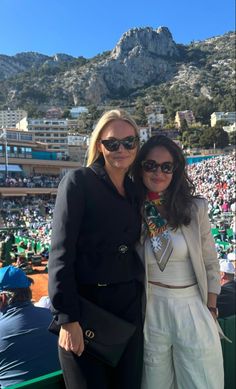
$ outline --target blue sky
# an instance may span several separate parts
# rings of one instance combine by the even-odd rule
[[[176,43],[186,44],[194,40],[201,40],[226,33],[235,29],[235,0],[119,0],[0,0],[0,54],[13,55],[20,52],[35,51],[49,55],[57,53],[66,53],[76,57],[81,56],[88,58],[92,57],[104,51],[113,49],[124,32],[135,27],[151,27],[155,29],[162,25],[169,28]]]

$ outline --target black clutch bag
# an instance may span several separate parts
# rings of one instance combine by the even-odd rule
[[[85,352],[105,363],[113,367],[117,365],[129,341],[133,335],[136,329],[134,325],[120,318],[82,297],[80,297],[80,308],[81,316],[79,322],[83,331],[85,347]],[[57,335],[59,335],[60,327],[54,319],[48,327],[49,331]]]

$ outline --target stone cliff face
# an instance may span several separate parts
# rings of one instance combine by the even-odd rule
[[[120,60],[135,58],[140,55],[145,54],[153,55],[158,57],[161,56],[167,57],[178,56],[178,51],[175,42],[173,41],[171,33],[167,27],[160,27],[156,30],[149,28],[140,28],[132,29],[125,33],[123,35],[114,49],[111,54],[111,57],[115,59]]]
[[[92,103],[99,103],[104,99],[122,95],[125,96],[131,92],[148,85],[162,81],[167,81],[173,74],[175,70],[175,59],[179,57],[178,49],[168,28],[161,27],[156,30],[149,28],[132,29],[124,34],[108,58],[97,63],[93,70],[85,75],[83,79],[78,80],[77,86],[78,88],[77,93],[82,88],[86,100]]]

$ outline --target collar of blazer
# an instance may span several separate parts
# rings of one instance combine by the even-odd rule
[[[109,176],[104,168],[104,160],[102,156],[101,156],[90,166],[89,167],[98,177],[99,179],[103,180],[106,184],[108,186],[114,191],[117,193],[117,189],[116,188],[112,182]],[[128,198],[132,203],[138,201],[138,195],[136,191],[136,188],[130,177],[126,173],[125,177],[124,182],[125,191]]]

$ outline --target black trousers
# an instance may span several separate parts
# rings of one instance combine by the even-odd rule
[[[106,286],[83,286],[80,291],[81,295],[120,317],[136,325],[136,331],[129,343],[117,367],[113,368],[97,360],[84,352],[80,358],[73,353],[66,351],[59,347],[59,357],[64,378],[67,389],[140,389],[142,372],[143,356],[143,327],[141,303],[143,288],[139,282],[135,281],[122,284],[114,284]]]

